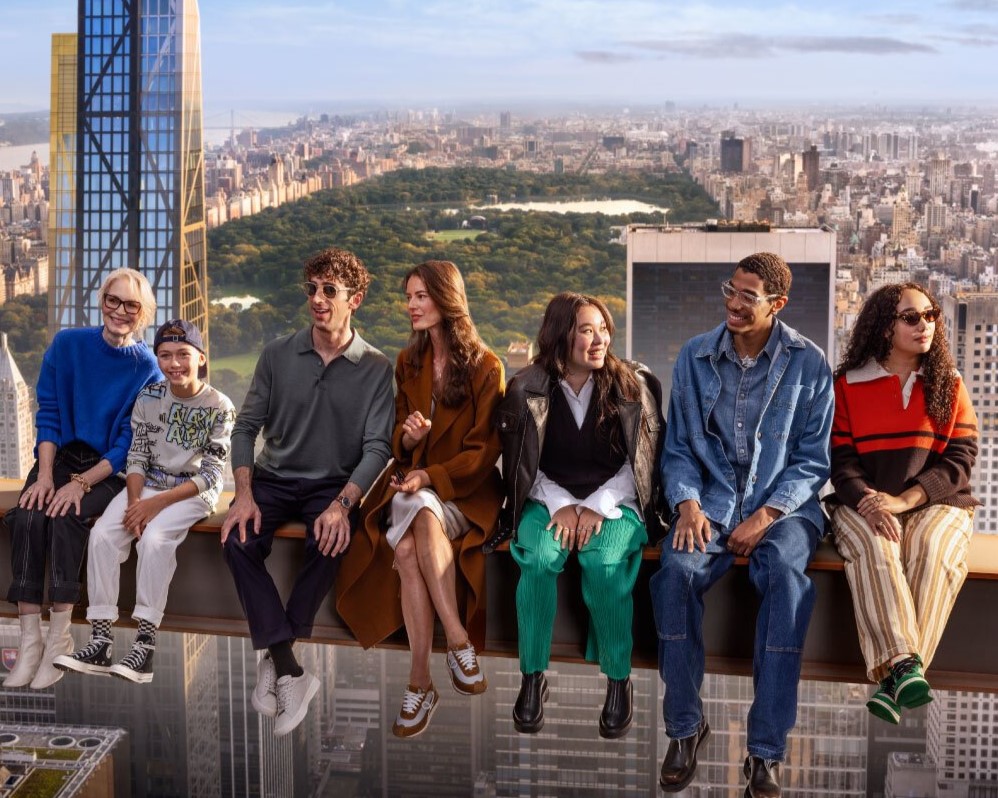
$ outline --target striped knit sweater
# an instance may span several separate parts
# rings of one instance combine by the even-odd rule
[[[970,493],[970,478],[977,452],[977,419],[965,386],[960,379],[951,419],[945,427],[936,427],[927,414],[922,379],[913,375],[908,386],[902,387],[899,380],[873,361],[836,379],[835,385],[836,406],[831,441],[832,472],[831,477],[838,501],[854,509],[868,487],[896,496],[916,484],[921,485],[928,497],[928,503],[968,507],[980,504]]]

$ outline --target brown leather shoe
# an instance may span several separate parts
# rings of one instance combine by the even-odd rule
[[[710,729],[706,719],[702,718],[697,730],[693,735],[678,739],[670,739],[669,746],[661,767],[660,786],[666,792],[678,792],[686,788],[695,777],[697,766],[697,752],[710,736]]]
[[[778,761],[768,760],[753,756],[748,756],[745,761],[744,773],[748,781],[745,795],[751,798],[780,798],[782,791],[779,781],[780,765]]]

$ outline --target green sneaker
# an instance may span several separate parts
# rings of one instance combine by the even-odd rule
[[[921,661],[918,655],[913,655],[892,666],[891,671],[895,686],[894,692],[896,702],[900,707],[913,708],[929,703],[933,700],[930,686],[924,676]]]
[[[879,687],[871,696],[866,705],[871,714],[885,721],[895,725],[899,724],[901,715],[895,693],[895,686],[893,674],[889,673],[880,683]]]

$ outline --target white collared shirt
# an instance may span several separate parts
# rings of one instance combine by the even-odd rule
[[[533,485],[528,494],[529,498],[544,504],[552,518],[558,510],[571,505],[590,509],[608,519],[620,518],[622,513],[618,506],[622,504],[641,514],[637,504],[636,484],[630,462],[625,462],[617,473],[583,500],[579,500],[568,491],[549,478],[539,469]],[[577,394],[565,380],[558,380],[578,429],[582,427],[594,390],[594,382],[591,374]]]
[[[854,384],[871,381],[885,377],[896,376],[882,366],[875,358],[872,358],[858,368],[847,371],[845,376],[847,384]],[[920,367],[918,370],[911,372],[901,391],[903,408],[907,409],[917,377],[924,375]]]

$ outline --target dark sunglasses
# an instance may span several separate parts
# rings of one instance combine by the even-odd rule
[[[942,311],[938,308],[930,308],[921,312],[914,310],[909,310],[902,312],[896,314],[895,318],[902,321],[907,325],[912,327],[917,326],[920,320],[923,319],[928,323],[935,323],[939,318]]]
[[[305,282],[301,284],[302,291],[309,297],[314,297],[321,288],[324,298],[333,299],[342,291],[350,291],[346,288],[340,288],[331,284],[325,283],[320,286],[312,282]]]

